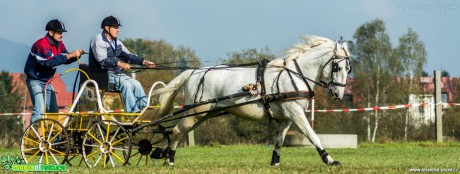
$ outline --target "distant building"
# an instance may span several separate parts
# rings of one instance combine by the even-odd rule
[[[459,83],[460,78],[452,77],[441,77],[441,96],[442,108],[445,109],[449,107],[447,103],[456,102],[459,92],[456,87]],[[422,86],[424,94],[411,94],[409,97],[409,103],[418,103],[422,102],[435,104],[434,95],[434,89],[435,85],[434,84],[433,77],[423,77],[420,79],[420,83]],[[414,122],[416,126],[423,124],[434,123],[435,119],[435,105],[427,105],[420,108],[409,108],[410,113],[413,119],[418,121]]]
[[[434,104],[434,86],[433,77],[421,77],[419,83],[423,89],[423,94],[409,94],[409,104],[420,103],[422,102],[427,103]],[[460,78],[456,77],[441,77],[441,99],[442,103],[450,103],[456,101],[460,91],[457,90],[456,86],[460,85]],[[410,114],[415,121],[415,125],[418,126],[421,124],[426,124],[435,121],[435,109],[434,105],[426,105],[426,106],[410,108],[409,109]],[[357,79],[349,79],[345,89],[344,99],[343,97],[344,102],[349,102],[351,103],[359,101],[360,99],[356,97],[351,85]],[[444,110],[450,106],[447,104],[442,104]],[[400,104],[406,104],[405,102]],[[401,79],[396,80],[400,81]]]

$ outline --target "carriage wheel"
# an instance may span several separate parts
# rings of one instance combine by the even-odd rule
[[[160,159],[166,157],[166,149],[170,146],[170,142],[169,133],[165,128],[160,125],[152,129],[152,126],[133,133],[132,136],[132,140],[133,144],[132,149],[136,149],[134,153],[130,158],[134,165],[148,165],[149,161],[153,162],[154,159]]]
[[[98,167],[96,166],[104,167],[111,166],[113,167],[126,165],[128,162],[131,150],[131,144],[130,137],[125,128],[116,122],[108,120],[103,120],[91,126],[88,130],[83,139],[82,151],[84,160],[88,167]]]
[[[68,136],[67,132],[62,125],[58,122],[54,120],[50,119],[39,119],[32,123],[26,130],[22,137],[21,150],[22,156],[25,162],[29,164],[63,164],[67,159],[69,152],[70,145]]]

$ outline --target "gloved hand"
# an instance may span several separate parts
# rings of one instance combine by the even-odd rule
[[[155,68],[155,63],[147,60],[144,60],[143,63],[143,65],[149,68]]]

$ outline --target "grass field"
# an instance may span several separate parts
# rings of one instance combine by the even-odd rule
[[[72,166],[67,168],[67,173],[141,173],[411,173],[409,169],[454,169],[458,174],[460,171],[460,143],[442,143],[421,142],[413,143],[360,144],[358,149],[327,149],[329,153],[334,158],[342,163],[342,166],[328,166],[323,164],[315,149],[311,148],[297,147],[283,147],[281,155],[281,165],[278,167],[270,167],[269,164],[271,159],[272,149],[266,146],[260,145],[209,146],[203,147],[183,147],[178,149],[176,156],[176,165],[173,167],[169,167],[162,166],[163,161],[158,160],[155,164],[136,166],[128,166],[106,169],[102,168],[90,169],[85,166]],[[8,152],[13,156],[21,154],[18,149],[0,149],[0,157],[7,156]],[[2,165],[0,173],[4,172]]]

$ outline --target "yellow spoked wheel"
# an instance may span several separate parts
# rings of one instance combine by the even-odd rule
[[[63,164],[66,160],[68,156],[70,146],[69,142],[69,138],[67,132],[60,123],[54,120],[50,119],[39,119],[32,123],[26,130],[22,137],[21,148],[22,157],[26,163],[31,164]]]
[[[88,167],[109,167],[123,166],[127,164],[128,162],[131,150],[131,142],[130,137],[125,128],[116,122],[107,120],[103,120],[91,126],[88,130],[84,136],[83,140],[82,149],[83,157]]]

